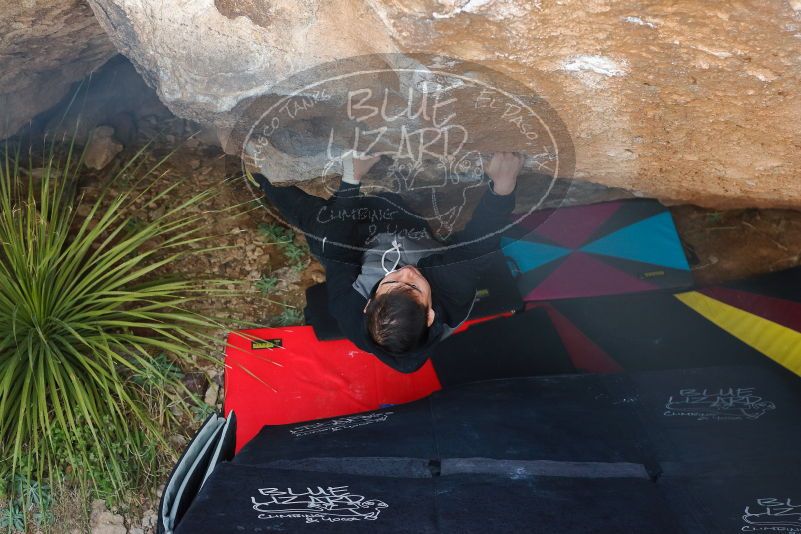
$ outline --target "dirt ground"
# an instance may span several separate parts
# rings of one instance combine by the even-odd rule
[[[197,368],[184,370],[183,383],[208,404],[220,408],[223,400],[223,363],[226,335],[231,330],[275,325],[287,309],[295,313],[289,317],[296,324],[302,323],[302,313],[305,303],[304,288],[324,280],[323,268],[307,256],[297,261],[285,256],[283,247],[270,242],[259,229],[259,224],[276,222],[255,198],[243,179],[226,180],[227,175],[240,168],[238,163],[225,156],[219,148],[188,137],[193,132],[183,129],[184,121],[176,119],[165,128],[164,120],[159,120],[157,142],[143,154],[145,170],[175,150],[158,172],[165,173],[158,186],[146,189],[151,180],[119,179],[110,186],[112,192],[133,189],[138,198],[124,216],[130,224],[152,220],[171,208],[203,191],[213,191],[208,200],[188,210],[192,215],[201,215],[204,221],[202,235],[209,238],[202,246],[215,249],[193,254],[167,268],[159,269],[154,275],[178,274],[191,279],[221,279],[230,281],[231,296],[200,299],[191,303],[192,311],[220,320],[221,328],[212,336],[217,341],[205,355],[216,361],[216,365],[200,357]],[[57,497],[54,511],[56,532],[104,531],[95,522],[96,510],[93,502],[90,525],[87,503],[80,501],[79,495],[65,494]],[[128,159],[155,134],[144,128],[136,145],[132,144],[101,172],[87,171],[82,175],[78,193],[84,196],[83,207],[78,208],[78,215],[87,215],[88,206]],[[129,509],[121,512],[130,532],[153,533],[152,524],[160,493],[156,486],[161,485],[172,467],[166,464],[157,484],[140,495],[134,496]],[[181,429],[165,429],[176,459],[188,443],[200,423],[194,420]],[[259,281],[264,275],[276,281],[267,292],[259,288]],[[165,197],[148,205],[166,187],[176,183],[177,187]],[[294,241],[303,245],[303,238],[296,236]]]
[[[790,268],[801,264],[801,212],[792,210],[776,210],[764,209],[721,211],[709,210],[687,205],[671,208],[681,238],[689,250],[694,278],[698,284],[711,284]]]
[[[321,266],[309,258],[303,259],[301,269],[291,265],[278,246],[269,242],[258,229],[261,223],[277,223],[258,201],[242,178],[227,180],[240,166],[215,146],[210,146],[194,139],[169,142],[176,137],[168,134],[165,145],[148,152],[145,157],[149,163],[155,163],[168,152],[178,148],[160,169],[169,173],[159,186],[142,195],[131,214],[131,218],[153,218],[168,208],[205,190],[214,192],[208,201],[188,211],[201,214],[205,222],[204,236],[209,237],[204,246],[218,249],[193,255],[175,265],[171,271],[190,277],[227,279],[234,283],[228,289],[238,289],[236,300],[216,299],[195,301],[195,310],[225,319],[241,328],[256,325],[268,325],[286,308],[302,311],[305,302],[303,290],[310,285],[324,280],[324,273]],[[96,194],[102,181],[114,172],[112,166],[88,181],[83,191],[89,201]],[[276,277],[280,282],[267,294],[259,290],[257,283],[263,275]],[[146,208],[147,203],[173,180],[180,183],[166,198]],[[295,243],[303,244],[303,236],[295,236]],[[144,190],[146,182],[136,187]],[[124,161],[124,154],[117,159]]]

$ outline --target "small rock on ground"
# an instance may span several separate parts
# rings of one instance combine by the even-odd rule
[[[108,510],[104,501],[100,500],[95,500],[92,504],[91,519],[90,517],[91,534],[128,534],[127,530],[125,526],[123,517]]]
[[[98,126],[90,132],[84,159],[84,164],[91,169],[100,170],[110,163],[123,149],[123,145],[113,139],[114,129],[108,126]]]
[[[204,402],[210,406],[214,406],[217,404],[217,400],[219,395],[219,387],[216,383],[212,382],[209,386],[205,394],[204,398]]]

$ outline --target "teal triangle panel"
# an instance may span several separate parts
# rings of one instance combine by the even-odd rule
[[[573,250],[565,248],[546,244],[523,240],[513,240],[506,238],[502,238],[502,246],[504,255],[513,260],[520,271],[525,272],[535,269],[569,254]]]
[[[582,247],[581,251],[621,258],[683,270],[690,270],[675,228],[670,212],[664,212],[618,230]]]

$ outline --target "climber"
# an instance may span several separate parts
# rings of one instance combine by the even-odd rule
[[[515,203],[514,192],[524,158],[516,153],[502,152],[494,154],[486,170],[489,180],[487,188],[468,223],[445,244],[433,239],[425,223],[419,218],[404,215],[404,210],[387,209],[390,193],[367,197],[360,194],[360,181],[381,157],[347,157],[343,159],[344,172],[338,191],[328,200],[311,195],[294,186],[276,187],[262,174],[245,172],[252,183],[261,189],[287,222],[305,233],[312,253],[325,267],[329,308],[345,336],[361,349],[373,354],[386,364],[401,372],[413,372],[424,364],[433,346],[449,335],[470,313],[480,276],[490,263],[491,253],[499,249],[501,228],[508,222]]]

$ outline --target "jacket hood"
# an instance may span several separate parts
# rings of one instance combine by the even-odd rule
[[[362,322],[364,349],[377,357],[385,364],[402,373],[411,373],[420,369],[431,355],[431,350],[444,336],[446,329],[442,321],[436,319],[428,330],[425,340],[413,350],[402,353],[391,353],[373,341],[368,329],[367,315],[363,315]]]

